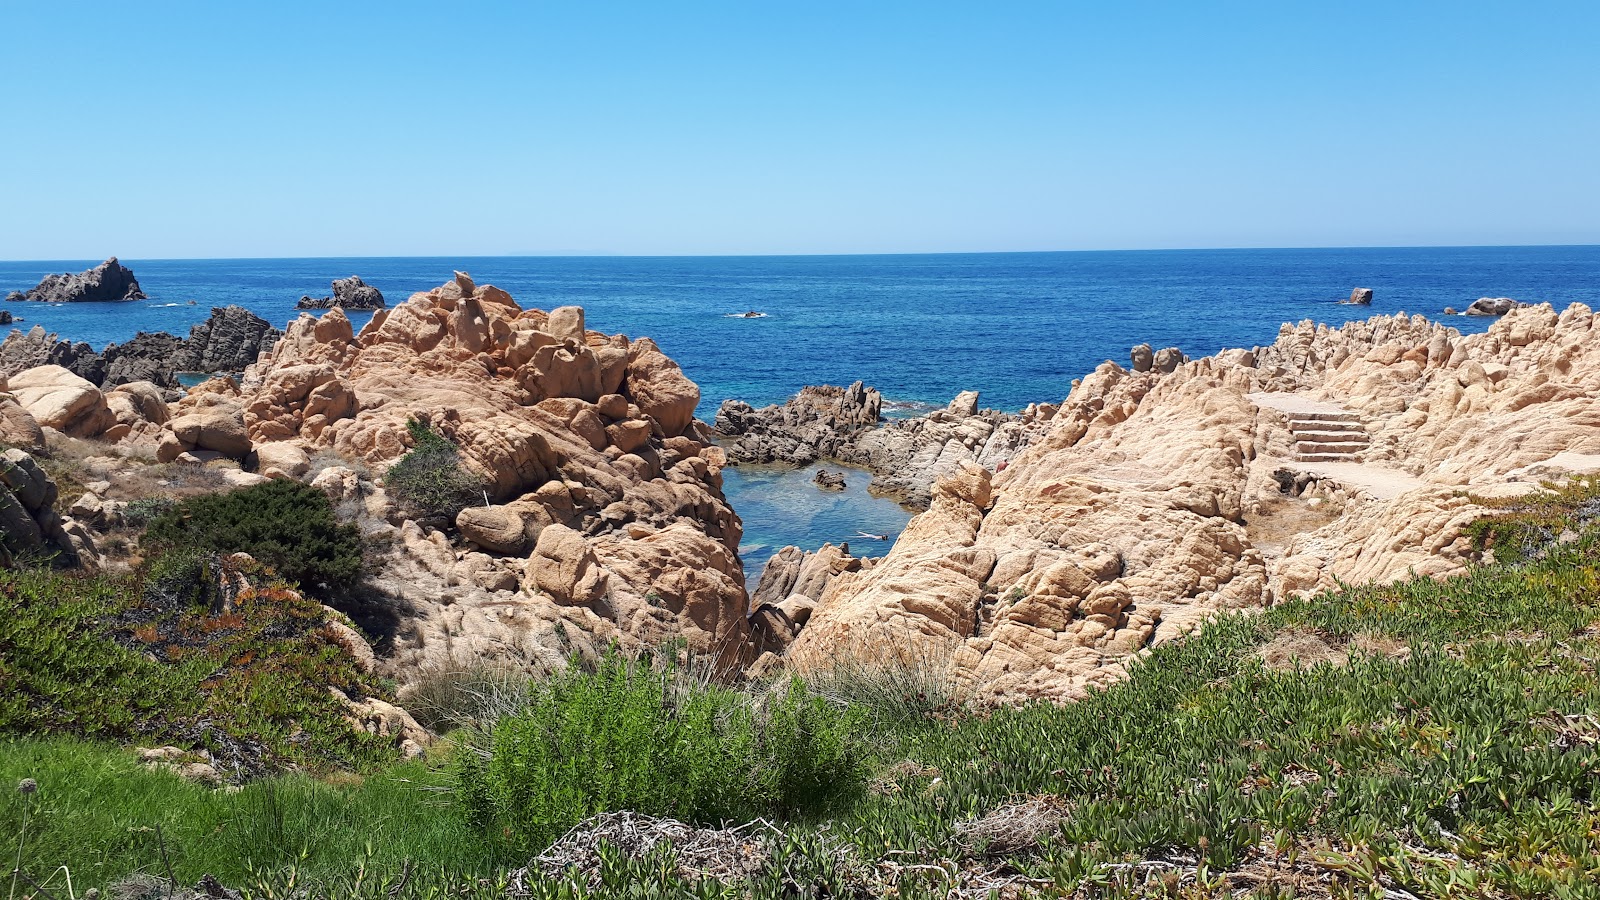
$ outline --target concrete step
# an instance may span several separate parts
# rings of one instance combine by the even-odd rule
[[[1331,412],[1320,412],[1298,411],[1289,415],[1291,422],[1297,421],[1304,422],[1324,422],[1357,423],[1361,421],[1360,416],[1356,413],[1347,411]]]
[[[1363,431],[1292,431],[1292,435],[1297,441],[1317,443],[1333,443],[1356,442],[1364,444],[1371,442],[1369,436]]]
[[[1288,425],[1291,430],[1327,430],[1364,429],[1364,425],[1358,420],[1305,419],[1296,417],[1290,419]]]
[[[1303,462],[1360,462],[1359,457],[1353,453],[1322,453],[1296,453],[1296,461]]]
[[[1332,443],[1300,442],[1295,445],[1296,454],[1313,454],[1317,455],[1338,454],[1353,455],[1368,448],[1369,444],[1365,442],[1346,442]]]

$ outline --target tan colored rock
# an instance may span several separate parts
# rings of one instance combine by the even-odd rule
[[[513,508],[505,506],[469,507],[458,513],[456,523],[464,538],[492,553],[506,555],[522,555],[528,552],[530,544],[523,517]]]
[[[173,435],[189,450],[209,450],[234,459],[242,459],[251,452],[252,446],[244,421],[243,412],[236,404],[217,404],[181,415],[167,423]]]
[[[528,562],[525,588],[542,592],[558,603],[568,605],[590,605],[605,596],[608,585],[608,573],[601,568],[594,553],[581,534],[563,525],[552,524],[541,531],[535,550]]]
[[[285,441],[264,443],[256,448],[258,473],[268,478],[285,479],[298,479],[309,472],[311,464],[310,459],[304,448],[294,443]]]
[[[313,483],[368,518],[363,528],[392,537],[376,582],[409,617],[400,625],[385,672],[404,681],[422,669],[469,657],[532,673],[558,666],[577,648],[602,648],[612,641],[635,647],[673,635],[686,636],[695,652],[747,637],[746,608],[735,554],[742,528],[721,492],[720,459],[690,425],[698,391],[651,342],[587,331],[579,310],[522,310],[507,293],[462,276],[374,316],[358,336],[341,314],[296,319],[270,354],[245,373],[239,396],[249,434],[259,451],[278,442],[294,443],[312,453],[335,452],[351,464],[321,471]],[[456,445],[464,468],[482,478],[490,505],[464,510],[450,536],[402,520],[381,490],[384,473],[415,444],[406,424],[422,421]],[[679,561],[724,567],[685,589],[681,607],[653,606],[644,599]],[[618,426],[629,452],[619,452],[609,426]],[[680,441],[653,450],[655,435]],[[185,453],[175,436],[165,453]],[[649,546],[629,553],[629,541]]]
[[[91,383],[60,366],[46,365],[20,372],[9,379],[10,392],[40,426],[52,428],[76,437],[96,437],[117,423],[100,390]]]
[[[645,415],[655,420],[666,437],[682,434],[691,422],[700,398],[698,386],[688,379],[677,365],[664,355],[654,343],[646,338],[634,342],[627,365],[628,395]]]
[[[0,443],[37,453],[45,448],[45,435],[39,424],[29,412],[10,394],[0,394]]]

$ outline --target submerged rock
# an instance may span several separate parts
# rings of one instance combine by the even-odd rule
[[[131,301],[148,299],[131,271],[113,256],[97,266],[77,274],[49,274],[36,286],[25,291],[14,291],[7,295],[6,301],[45,302],[49,303]]]

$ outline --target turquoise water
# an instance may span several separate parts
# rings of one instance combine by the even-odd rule
[[[812,550],[824,543],[848,543],[854,556],[877,557],[885,554],[912,514],[895,503],[871,496],[867,490],[871,475],[865,471],[831,464],[795,470],[764,466],[738,466],[724,469],[724,492],[745,523],[741,554],[750,588],[754,588],[762,568],[773,553],[789,544]],[[846,490],[832,493],[820,489],[812,482],[819,467],[845,474]],[[861,537],[860,532],[887,537],[879,541]]]
[[[185,260],[127,260],[151,300],[126,304],[5,305],[15,314],[96,348],[146,329],[185,333],[215,306],[240,303],[281,326],[297,315],[292,306],[302,294],[326,295],[331,279],[357,273],[395,302],[444,282],[455,268],[510,291],[524,306],[583,305],[591,328],[653,337],[702,388],[701,418],[710,419],[723,398],[740,398],[757,405],[781,401],[808,383],[865,381],[912,410],[945,403],[961,390],[978,389],[985,405],[1011,410],[1064,397],[1072,381],[1108,357],[1125,363],[1130,345],[1178,346],[1193,356],[1272,342],[1281,322],[1308,318],[1331,323],[1401,311],[1435,314],[1485,295],[1600,306],[1600,247],[1530,247],[1088,252],[880,256],[667,258],[597,257]],[[896,531],[903,515],[893,504],[854,494],[816,497],[808,479],[730,471],[728,492],[745,521],[752,559],[786,542],[809,546],[860,530]],[[0,293],[31,287],[47,272],[81,271],[99,260],[0,262]],[[1356,285],[1375,289],[1371,308],[1338,305]],[[1489,320],[1457,318],[1450,323],[1468,332],[1484,330]],[[729,318],[752,308],[769,314],[764,319]]]

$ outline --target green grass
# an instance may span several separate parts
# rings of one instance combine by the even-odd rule
[[[1563,898],[1600,898],[1600,673],[1600,543],[1590,514],[1600,487],[1592,484],[1508,509],[1494,530],[1517,538],[1496,548],[1496,563],[1452,579],[1355,588],[1222,619],[1136,663],[1128,680],[1074,705],[876,715],[871,688],[855,691],[875,787],[834,808],[826,820],[774,814],[767,864],[745,885],[685,881],[662,855],[634,862],[610,857],[597,890],[569,879],[531,884],[532,897],[699,897],[984,896],[989,886],[1031,886],[1047,896]],[[71,831],[115,838],[156,821],[183,841],[180,881],[210,870],[252,897],[287,897],[302,887],[331,898],[498,896],[507,872],[528,862],[503,821],[471,827],[458,798],[425,788],[451,785],[452,761],[394,769],[357,785],[337,787],[289,779],[314,826],[295,827],[293,840],[252,839],[247,874],[227,862],[241,833],[262,834],[278,815],[238,799],[268,788],[260,783],[231,798],[145,775],[102,788],[104,801],[61,784],[85,767],[131,765],[111,749],[24,742],[0,749],[0,776],[40,778],[39,803],[56,803],[62,824],[53,853],[25,852],[30,872],[65,862],[84,867],[86,884],[134,866],[155,872],[149,847],[127,846],[114,861],[91,862]],[[1032,839],[1002,847],[972,821],[1030,797],[1062,813]],[[1311,636],[1340,651],[1331,662],[1287,668],[1272,665],[1260,649],[1282,635]],[[594,738],[582,760],[600,784],[604,767],[652,760],[649,745],[606,748]],[[581,735],[615,717],[576,702],[552,707],[545,724],[576,716]],[[181,809],[214,804],[232,814],[194,812],[195,827],[161,818],[165,791]],[[402,858],[416,863],[401,885]]]
[[[448,795],[429,789],[446,784],[447,776],[420,763],[401,763],[370,777],[330,785],[301,774],[257,781],[235,791],[214,790],[188,783],[175,775],[143,768],[133,755],[108,744],[69,738],[0,738],[0,834],[13,839],[20,834],[23,797],[12,789],[21,778],[32,777],[38,781],[24,855],[24,868],[38,880],[56,871],[55,887],[65,887],[59,867],[68,866],[77,890],[102,885],[133,872],[165,875],[162,844],[181,884],[191,885],[208,872],[230,885],[249,883],[252,871],[270,871],[288,865],[322,876],[353,869],[364,862],[373,869],[399,872],[405,859],[426,860],[432,868],[465,871],[485,869],[498,860],[453,811]],[[7,873],[16,844],[1,844]]]

